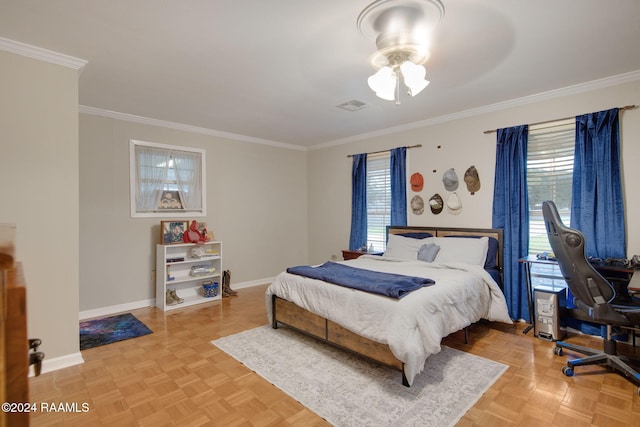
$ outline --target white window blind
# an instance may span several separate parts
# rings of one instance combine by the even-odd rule
[[[554,201],[564,223],[570,225],[570,215],[575,141],[575,119],[569,119],[530,127],[528,138],[527,173],[529,212],[529,233],[530,237],[529,248],[529,254],[533,255],[547,251],[551,251],[547,236],[542,213],[542,202],[548,200]]]
[[[390,225],[391,205],[390,162],[390,153],[382,153],[384,154],[369,155],[367,159],[367,241],[368,248],[372,244],[375,251],[384,251],[386,248],[386,226]]]

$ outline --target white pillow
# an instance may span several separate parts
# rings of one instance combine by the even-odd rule
[[[424,244],[433,242],[433,237],[422,239],[411,238],[392,234],[388,235],[387,247],[384,256],[387,257],[399,258],[413,260],[417,260],[417,254],[419,250]]]
[[[456,262],[460,262],[484,267],[488,250],[488,237],[474,238],[450,237],[437,237],[434,242],[441,247],[434,261],[435,263]]]

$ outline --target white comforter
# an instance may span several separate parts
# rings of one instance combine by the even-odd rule
[[[439,352],[442,338],[481,319],[511,323],[504,295],[490,275],[481,267],[459,263],[439,264],[364,255],[358,259],[342,262],[350,266],[372,270],[434,279],[437,284],[419,289],[398,300],[392,298],[355,290],[284,272],[278,275],[266,291],[266,303],[269,319],[272,320],[271,295],[276,295],[338,324],[357,334],[377,342],[388,344],[394,355],[405,364],[404,372],[409,383],[422,371],[428,356]]]

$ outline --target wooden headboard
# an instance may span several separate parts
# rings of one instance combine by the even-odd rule
[[[402,226],[387,226],[387,236],[390,234],[404,234],[425,233],[429,233],[435,237],[460,236],[494,237],[498,242],[498,251],[496,259],[496,265],[502,272],[503,254],[503,229],[463,228],[437,227]]]

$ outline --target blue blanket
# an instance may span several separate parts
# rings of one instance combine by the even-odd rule
[[[327,262],[317,267],[307,266],[300,266],[288,268],[287,272],[293,274],[325,281],[342,286],[377,294],[399,299],[405,296],[410,292],[436,283],[433,279],[379,272],[357,268],[332,262]]]

